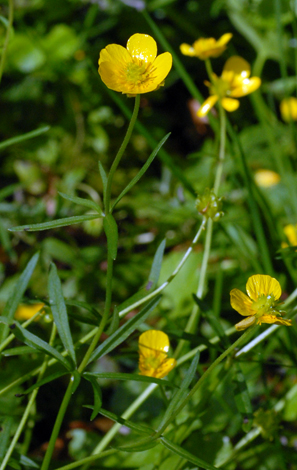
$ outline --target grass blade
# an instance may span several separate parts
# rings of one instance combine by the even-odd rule
[[[79,223],[90,220],[92,220],[102,217],[98,214],[84,214],[86,215],[74,216],[65,218],[57,219],[53,221],[29,225],[18,226],[9,229],[9,231],[39,231],[62,227],[71,225]]]

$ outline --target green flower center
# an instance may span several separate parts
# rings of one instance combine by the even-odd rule
[[[126,71],[126,80],[132,84],[137,85],[144,82],[148,80],[149,76],[149,73],[147,72],[148,66],[148,64],[144,63],[142,64],[138,62],[132,62],[128,64]]]
[[[221,99],[230,94],[231,89],[230,84],[228,81],[224,80],[221,78],[216,78],[214,83],[211,87],[210,90],[211,94],[216,95]]]
[[[265,295],[261,295],[257,300],[253,302],[252,308],[256,311],[257,316],[261,316],[267,313],[273,309],[275,303],[275,299],[273,294],[270,294],[266,296]]]

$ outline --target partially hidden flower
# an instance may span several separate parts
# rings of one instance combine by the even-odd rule
[[[297,246],[297,224],[289,224],[284,227],[284,232],[289,242],[290,246]],[[282,248],[284,248],[288,247],[288,244],[284,242],[282,244]]]
[[[222,54],[225,50],[228,42],[229,42],[233,35],[230,33],[225,33],[220,39],[216,40],[213,38],[201,38],[195,41],[192,46],[185,43],[181,44],[180,49],[182,53],[187,56],[196,57],[202,60],[205,60],[211,57],[217,57]]]
[[[282,293],[280,284],[276,279],[271,277],[268,275],[259,275],[252,275],[248,280],[246,286],[247,295],[235,288],[230,292],[231,302],[231,306],[240,314],[247,317],[236,325],[235,326],[237,330],[243,330],[256,323],[260,325],[263,323],[283,325],[289,326],[292,324],[291,320],[288,320],[281,317],[281,312],[276,308],[276,304]]]
[[[266,188],[274,186],[279,183],[280,179],[280,175],[277,173],[271,170],[260,169],[256,171],[255,176],[255,180],[256,184],[260,187]]]
[[[37,303],[29,305],[21,304],[20,304],[17,309],[15,315],[15,319],[20,320],[27,320],[31,318],[37,313],[43,309],[44,305],[44,303]]]
[[[151,36],[144,34],[134,34],[129,38],[126,48],[120,45],[115,44],[111,44],[105,47],[100,53],[98,71],[102,80],[109,89],[131,95],[141,94],[153,91],[157,89],[164,84],[164,81],[172,66],[172,57],[170,53],[166,52],[157,56],[157,45],[155,41]]]
[[[280,108],[281,116],[284,121],[289,122],[292,120],[296,121],[297,119],[297,98],[293,97],[289,97],[282,100],[280,104]]]
[[[238,98],[250,94],[260,87],[261,83],[261,79],[258,77],[250,77],[251,69],[247,61],[238,56],[231,56],[225,64],[221,77],[213,74],[212,78],[212,82],[204,82],[210,88],[210,95],[201,106],[197,113],[198,117],[204,117],[219,100],[225,110],[231,112],[235,111],[240,105]]]
[[[156,330],[148,330],[140,335],[139,340],[139,368],[142,375],[159,378],[165,377],[176,365],[176,360],[173,358],[168,358],[167,354],[169,350],[170,344],[168,336],[164,332]]]
[[[210,218],[214,221],[218,221],[224,214],[222,211],[222,198],[216,196],[213,190],[206,188],[202,195],[198,195],[195,204],[196,208],[200,214],[206,218]]]

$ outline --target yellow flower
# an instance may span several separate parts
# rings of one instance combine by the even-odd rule
[[[100,52],[98,71],[102,80],[108,88],[125,94],[134,95],[154,91],[162,85],[172,66],[172,57],[169,52],[165,52],[157,57],[157,46],[155,41],[151,36],[144,34],[135,34],[128,40],[126,48],[116,44],[109,45]]]
[[[27,320],[31,318],[32,317],[44,307],[44,303],[37,303],[29,305],[20,304],[17,309],[15,315],[15,319],[20,320]]]
[[[275,172],[270,170],[261,169],[256,171],[255,176],[255,181],[258,186],[263,187],[269,187],[274,186],[279,183],[280,179],[280,175]]]
[[[284,121],[288,122],[291,120],[297,120],[297,99],[294,97],[289,97],[291,98],[286,98],[281,101],[280,106],[280,110],[282,118]]]
[[[227,48],[226,44],[229,42],[233,35],[230,33],[226,33],[217,41],[213,38],[201,38],[195,41],[192,46],[187,44],[183,43],[180,47],[182,54],[193,57],[197,57],[202,60],[205,60],[211,57],[217,57],[222,54],[222,52]]]
[[[233,112],[238,108],[240,103],[236,98],[244,96],[249,94],[256,90],[261,84],[261,79],[258,77],[253,77],[249,78],[251,73],[250,64],[242,58],[238,56],[230,57],[225,64],[221,77],[213,74],[212,83],[205,82],[210,89],[210,95],[202,105],[197,113],[198,117],[204,117],[219,99],[225,111]]]
[[[291,246],[297,246],[297,224],[293,225],[294,224],[289,224],[284,227],[284,232]],[[289,246],[285,243],[283,243],[282,246],[283,248]]]
[[[139,340],[139,368],[142,375],[159,378],[165,377],[176,365],[176,360],[173,358],[168,358],[167,355],[170,345],[168,336],[161,331],[155,330],[148,330],[140,335]]]
[[[230,293],[231,301],[231,305],[239,314],[248,317],[235,325],[237,330],[243,330],[256,323],[260,325],[264,323],[283,325],[290,326],[292,321],[281,318],[281,314],[275,307],[277,301],[280,297],[282,292],[281,287],[278,281],[268,275],[253,275],[248,280],[246,286],[247,295],[237,289],[233,289]]]

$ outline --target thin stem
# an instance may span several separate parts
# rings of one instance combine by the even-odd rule
[[[115,158],[110,169],[107,181],[106,190],[104,196],[104,202],[105,210],[106,214],[110,213],[110,207],[111,187],[114,174],[119,164],[124,152],[131,137],[132,133],[138,114],[140,102],[140,95],[136,95],[135,100],[133,113],[126,133],[125,137]]]
[[[11,334],[1,343],[0,348],[0,352],[2,352],[11,342],[15,337],[15,335],[13,334]],[[22,328],[27,328],[39,315],[40,317],[40,311],[33,316],[25,322],[22,324]]]
[[[219,104],[220,120],[220,141],[219,158],[217,166],[214,187],[214,192],[217,196],[218,194],[219,189],[223,170],[223,166],[225,157],[226,135],[226,114],[224,109],[220,102]]]
[[[5,40],[4,42],[0,64],[0,83],[1,83],[4,67],[6,56],[9,41],[13,23],[13,13],[14,11],[13,0],[8,0],[9,6],[9,12],[8,23]]]
[[[22,418],[16,431],[12,441],[9,448],[6,453],[3,461],[1,465],[0,470],[4,470],[7,464],[16,445],[25,425],[30,413],[32,407],[34,403],[39,390],[37,387],[32,393],[29,400]],[[48,356],[46,356],[41,367],[39,375],[37,381],[41,380],[47,368],[48,364]],[[53,325],[50,339],[49,344],[52,345],[56,334],[56,327],[54,323]]]

